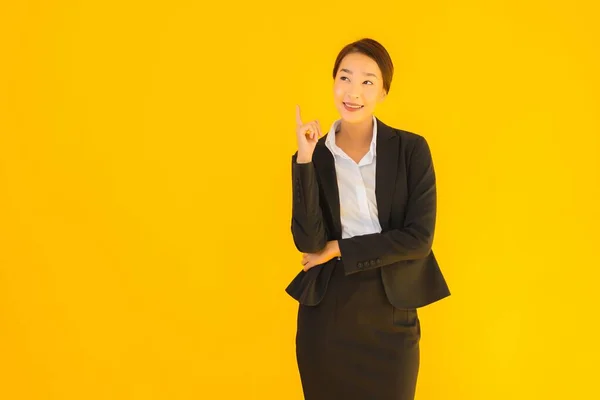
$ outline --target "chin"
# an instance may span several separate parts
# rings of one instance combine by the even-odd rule
[[[359,123],[372,119],[372,118],[371,114],[367,113],[368,112],[355,113],[350,113],[344,110],[340,112],[340,114],[343,121],[350,123]]]

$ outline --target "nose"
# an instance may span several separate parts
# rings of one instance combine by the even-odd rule
[[[349,91],[348,94],[349,97],[355,99],[359,99],[362,91],[362,85],[355,85],[357,84],[353,85],[352,86]]]

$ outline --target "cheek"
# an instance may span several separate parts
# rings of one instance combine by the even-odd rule
[[[335,85],[334,88],[334,94],[336,98],[340,98],[344,96],[344,91],[342,87],[338,85]]]
[[[364,95],[363,100],[365,104],[366,105],[371,106],[375,104],[376,103],[376,99],[374,96],[368,95],[370,96],[365,96]]]
[[[378,101],[378,95],[379,91],[376,89],[371,89],[373,90],[369,90],[365,91],[364,96],[365,101],[369,103],[377,103]]]

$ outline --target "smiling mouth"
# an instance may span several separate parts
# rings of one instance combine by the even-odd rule
[[[364,105],[360,105],[356,104],[343,102],[344,105],[349,108],[358,110],[364,107]]]

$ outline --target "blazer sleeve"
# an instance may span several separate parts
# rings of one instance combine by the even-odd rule
[[[346,275],[369,269],[381,267],[401,261],[420,259],[428,256],[431,250],[433,241],[436,217],[436,178],[429,145],[424,137],[418,135],[416,142],[411,152],[407,170],[408,201],[406,209],[404,225],[402,229],[393,229],[386,232],[356,236],[340,240],[339,245],[341,256],[344,261],[344,266]]]
[[[312,161],[308,163],[297,163],[297,151],[292,157],[292,180],[293,194],[292,211],[291,230],[295,246],[299,251],[307,253],[315,253],[321,250],[326,246],[327,240],[327,234],[319,199],[319,188],[316,176],[315,166]]]

